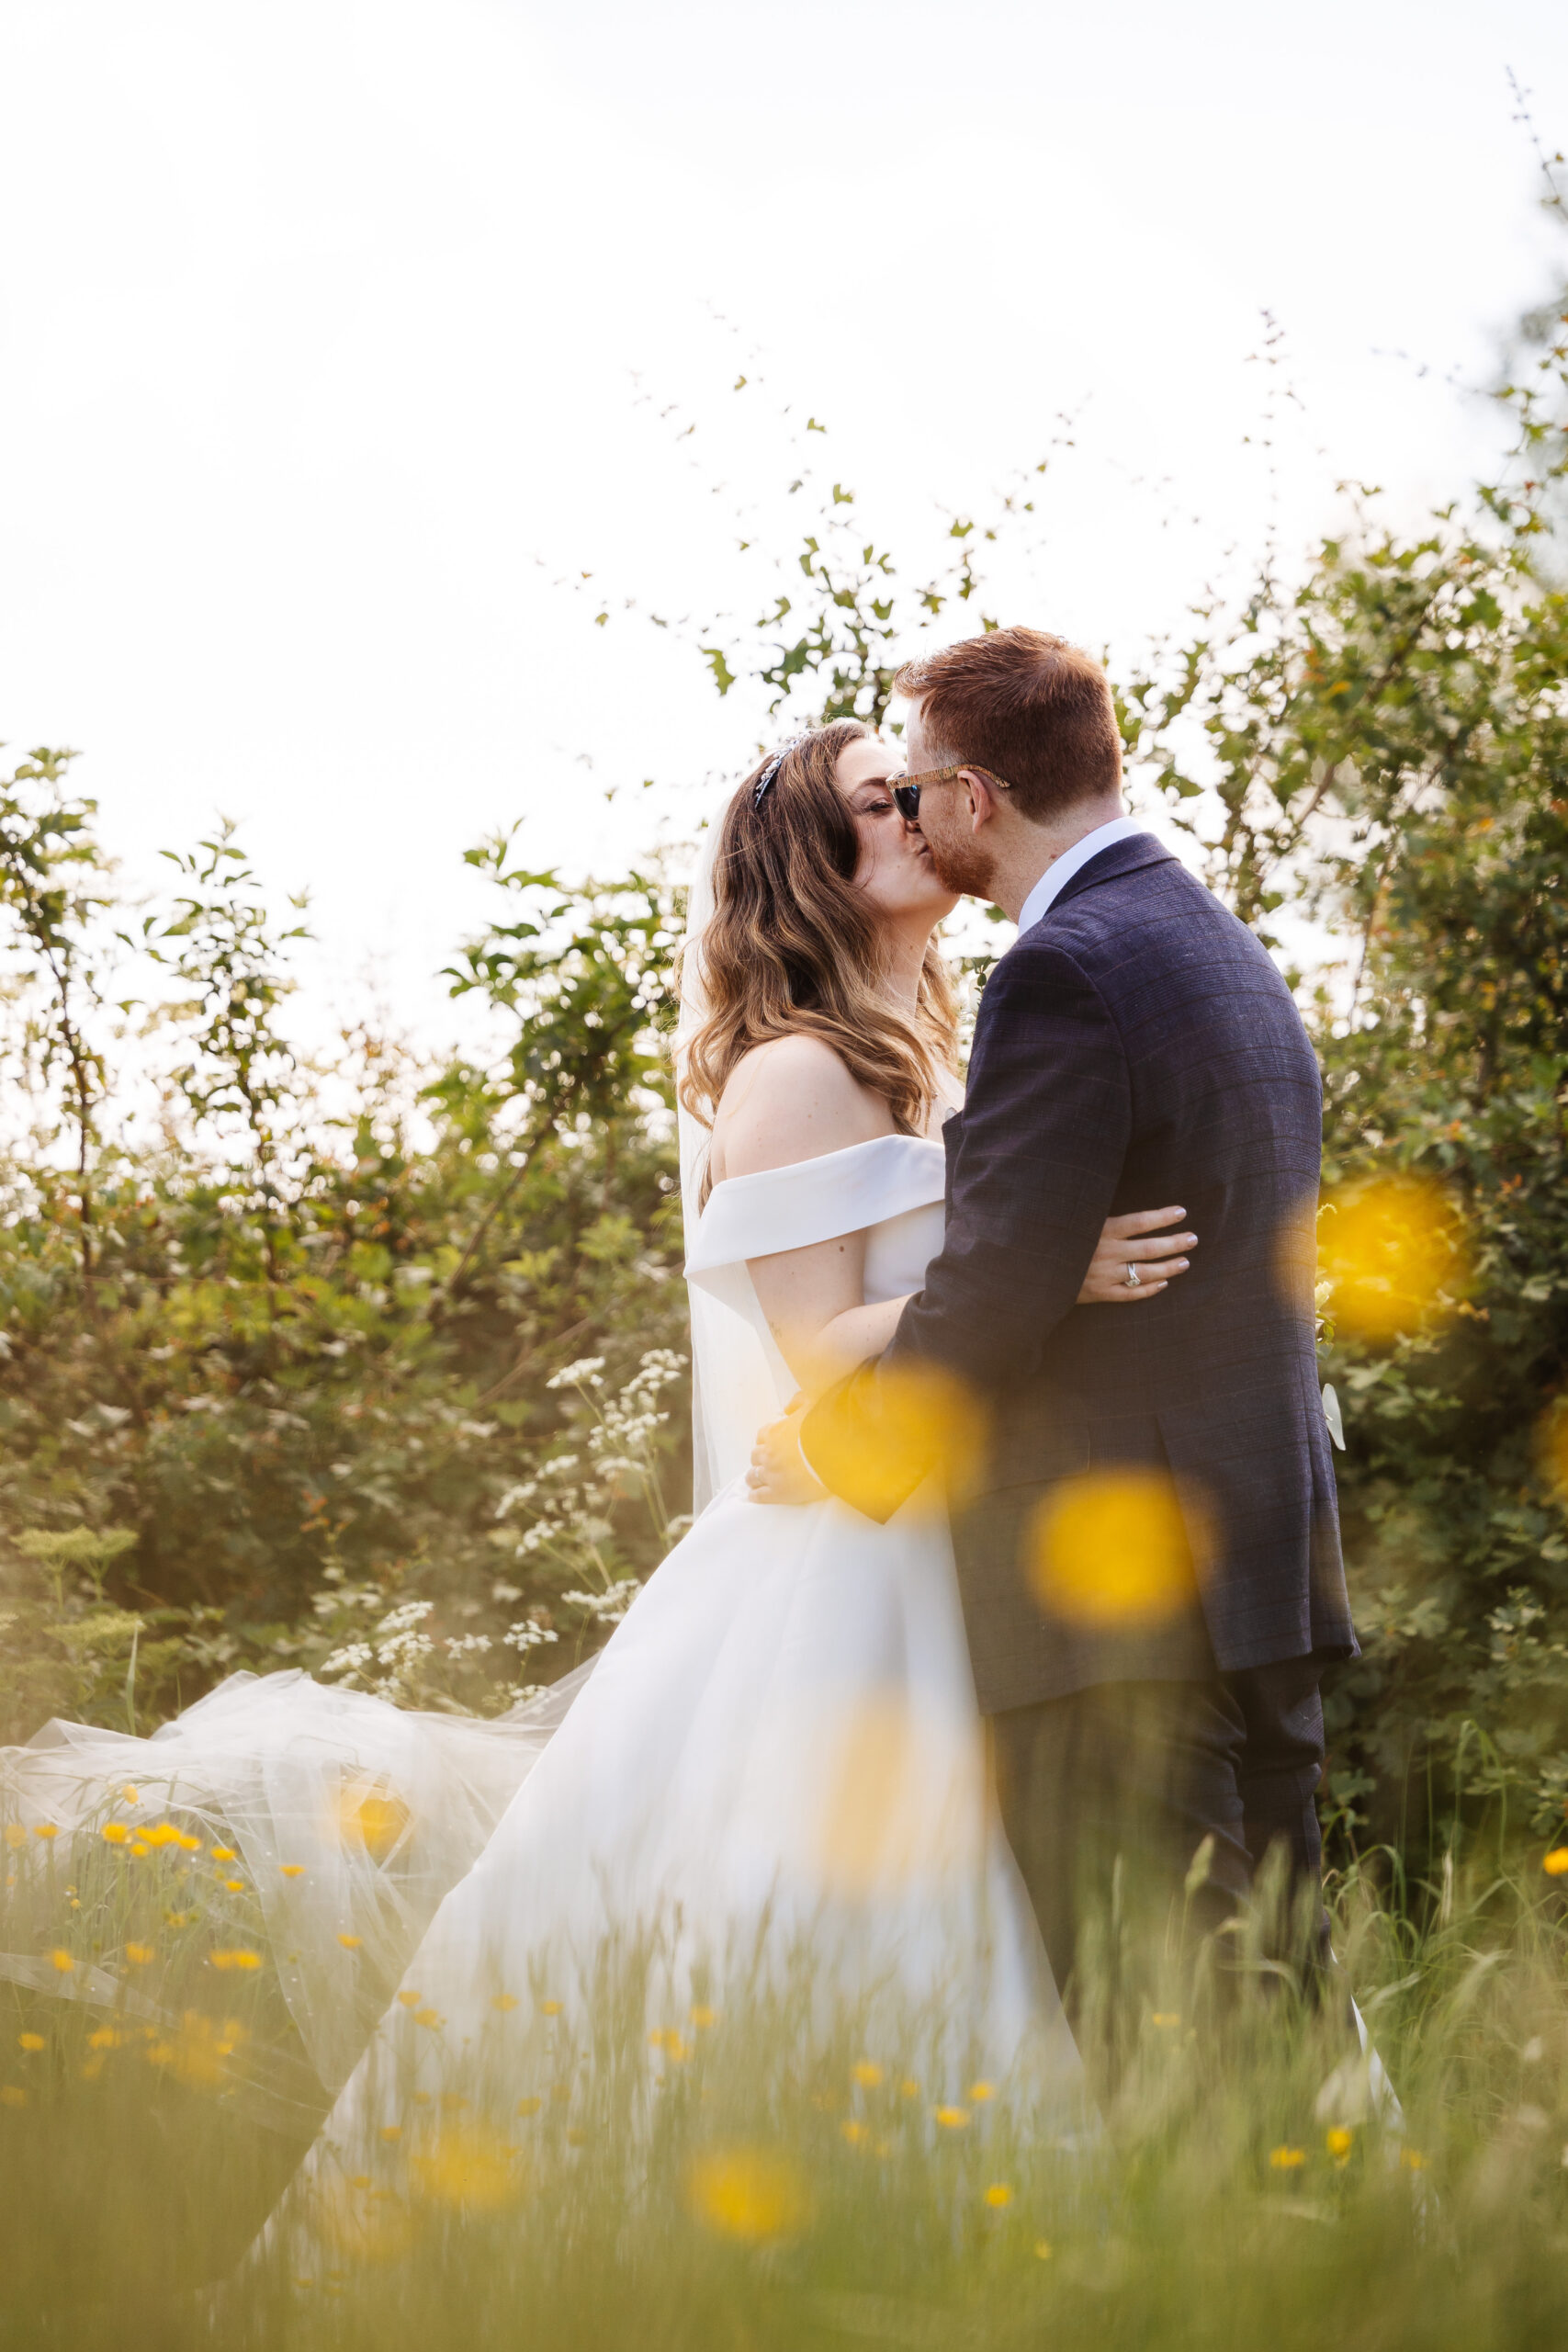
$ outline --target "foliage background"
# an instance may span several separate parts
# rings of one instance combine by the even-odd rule
[[[231,831],[173,856],[165,904],[121,908],[65,752],[37,751],[0,787],[0,963],[9,1124],[0,1171],[0,1738],[25,1738],[51,1711],[144,1728],[238,1666],[347,1674],[405,1702],[493,1711],[592,1647],[669,1543],[684,1490],[681,1239],[667,1050],[682,906],[679,844],[606,882],[530,869],[509,837],[469,853],[494,887],[493,915],[442,978],[485,1010],[486,1053],[425,1062],[365,1022],[311,1061],[288,1036],[289,950],[302,925],[267,910]],[[1568,1801],[1568,1423],[1562,1417],[1568,1290],[1563,865],[1568,847],[1568,607],[1560,570],[1568,345],[1562,304],[1526,322],[1502,399],[1516,430],[1504,477],[1458,496],[1413,537],[1384,526],[1374,492],[1292,581],[1269,555],[1240,604],[1196,610],[1190,633],[1118,682],[1134,800],[1188,827],[1207,877],[1283,956],[1308,916],[1330,951],[1297,986],[1325,1068],[1329,1189],[1395,1173],[1436,1185],[1463,1236],[1441,1298],[1395,1329],[1356,1337],[1329,1314],[1324,1364],[1348,1408],[1341,1507],[1365,1657],[1334,1690],[1329,1810],[1344,1839],[1421,1842],[1434,1822],[1498,1792],[1539,1832]],[[722,695],[742,678],[767,687],[782,729],[843,713],[884,720],[895,656],[921,628],[995,626],[985,587],[994,544],[1033,528],[1028,472],[985,519],[952,517],[946,571],[911,580],[862,520],[852,490],[806,472],[800,545],[755,552],[768,574],[755,610],[686,631]]]

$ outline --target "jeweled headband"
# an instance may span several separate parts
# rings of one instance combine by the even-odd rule
[[[753,789],[753,810],[759,810],[767,793],[775,781],[785,758],[808,739],[804,734],[792,739],[778,750],[768,762]]]

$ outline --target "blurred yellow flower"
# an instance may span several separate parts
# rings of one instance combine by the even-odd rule
[[[379,2136],[384,2143],[393,2143],[401,2138],[401,2126],[395,2124],[388,2124],[380,2128]]]
[[[64,1973],[73,1972],[75,1966],[74,1957],[63,1948],[55,1948],[51,1954],[51,1964],[58,1973]]]
[[[41,1823],[34,1826],[33,1834],[36,1838],[46,1841],[53,1838],[59,1835],[58,1826],[52,1823]]]
[[[159,1848],[179,1842],[180,1834],[173,1822],[164,1821],[142,1830],[141,1835],[149,1846]]]
[[[1168,2012],[1156,2012],[1152,2014],[1151,2022],[1155,2027],[1163,2030],[1169,2030],[1179,2027],[1181,2020],[1179,2013]]]
[[[106,2026],[96,2030],[88,2036],[88,2046],[95,2051],[102,2051],[120,2046],[124,2038],[117,2029],[111,2026]]]
[[[146,2053],[149,2064],[169,2070],[180,2080],[194,2087],[214,2087],[225,2080],[225,2062],[245,2037],[244,2029],[237,2020],[219,2021],[198,2011],[186,2010],[179,2031],[150,2045]]]
[[[415,2158],[412,2168],[416,2182],[425,2195],[440,2202],[479,2211],[493,2211],[518,2196],[525,2183],[525,2173],[518,2162],[519,2151],[485,2126],[463,2125],[446,2129],[431,2148]]]
[[[6,1842],[14,1849],[19,1849],[26,1844],[27,1831],[18,1824],[7,1824],[5,1832]]]
[[[502,1991],[492,1997],[491,2007],[500,2013],[505,2014],[515,2010],[519,2005],[517,1997]]]
[[[935,2120],[942,2128],[953,2130],[964,2129],[970,2120],[969,2111],[964,2108],[953,2106],[940,2106],[934,2111]]]
[[[1401,1176],[1349,1186],[1326,1200],[1317,1230],[1321,1271],[1333,1286],[1330,1312],[1341,1330],[1377,1340],[1430,1327],[1455,1314],[1470,1272],[1463,1225],[1453,1204],[1438,1185],[1417,1176]]]
[[[211,1849],[211,1860],[220,1862],[229,1862],[238,1859],[237,1850],[230,1847],[214,1845]]]
[[[885,2069],[874,2062],[863,2060],[852,2066],[852,2078],[863,2087],[873,2088],[879,2086],[885,2079]]]
[[[210,1958],[213,1967],[222,1971],[237,1969],[243,1971],[257,1970],[262,1966],[262,1955],[254,1951],[241,1948],[212,1951]]]
[[[182,1849],[188,1851],[199,1850],[201,1841],[199,1837],[187,1833],[178,1833],[175,1841]]]
[[[115,1845],[123,1845],[129,1841],[130,1832],[126,1825],[117,1822],[110,1822],[102,1826],[101,1835],[104,1841]]]
[[[246,1891],[244,1882],[235,1879],[225,1879],[222,1883],[226,1891],[236,1894]]]
[[[438,2029],[444,2021],[440,2014],[433,2007],[425,2007],[417,2011],[414,2016],[414,2023],[428,2030]]]
[[[900,2095],[907,2099],[912,2099],[920,2097],[920,2085],[914,2077],[906,2077],[901,2080],[899,2086]]]
[[[707,2005],[699,2004],[693,2007],[690,2012],[690,2023],[698,2030],[711,2028],[717,2022],[718,2013],[716,2009]]]
[[[559,2000],[543,2000],[539,2005],[541,2014],[550,2017],[561,2014],[563,2005]]]
[[[154,1947],[140,1942],[127,1942],[124,1948],[126,1960],[132,1964],[140,1966],[151,1963],[155,1957]]]
[[[28,2092],[19,2086],[6,2084],[0,2086],[0,2104],[11,2108],[19,2108],[27,2105]]]
[[[1548,1851],[1543,1860],[1543,1869],[1549,1875],[1557,1876],[1568,1871],[1568,1847],[1560,1847]]]
[[[358,1935],[349,1931],[340,1931],[337,1939],[345,1950],[352,1951],[361,1948],[363,1939]]]
[[[411,1817],[408,1805],[384,1778],[370,1778],[361,1774],[345,1779],[338,1793],[334,1812],[334,1826],[342,1842],[361,1845],[370,1859],[378,1862],[386,1860],[400,1841]]]
[[[287,1878],[294,1878],[303,1874],[305,1866],[299,1864],[279,1864],[279,1874]]]
[[[46,2045],[44,2037],[30,2031],[24,2031],[18,2035],[18,2046],[25,2052],[36,2052],[44,2049]]]
[[[973,2103],[983,2103],[991,2099],[995,2095],[995,2087],[988,2081],[979,2080],[970,2086],[968,2096]]]
[[[963,1500],[976,1489],[987,1453],[986,1418],[976,1398],[953,1375],[934,1365],[909,1364],[879,1373],[873,1389],[857,1385],[819,1406],[812,1430],[813,1463],[826,1485],[866,1515],[881,1521],[918,1492],[932,1512],[942,1510],[949,1499]]]
[[[840,2134],[851,2146],[861,2144],[869,2138],[869,2128],[863,2122],[852,2118],[842,2120],[839,2127]]]
[[[1339,2164],[1347,2160],[1352,2149],[1354,2142],[1354,2133],[1351,2129],[1342,2126],[1329,2128],[1325,2134],[1325,2144],[1328,2152]]]
[[[761,2244],[798,2234],[809,2220],[810,2199],[806,2176],[792,2160],[770,2151],[746,2145],[714,2149],[693,2161],[687,2177],[689,2206],[697,2219],[716,2233],[748,2244]]]
[[[1050,2260],[1053,2255],[1053,2247],[1050,2242],[1043,2240],[1035,2241],[1033,2251],[1036,2257],[1042,2260]]]
[[[1010,2185],[1002,2183],[993,2183],[985,2190],[984,2200],[987,2207],[997,2210],[1004,2209],[1012,2202],[1013,2191]]]
[[[543,2100],[537,2097],[526,2097],[517,2103],[516,2112],[519,2117],[530,2117],[538,2113],[543,2107]]]
[[[399,2003],[408,2008],[417,2008],[423,2000],[423,1994],[417,1991],[402,1990],[396,1996]]]
[[[1035,1515],[1031,1532],[1030,1580],[1035,1599],[1053,1615],[1073,1624],[1100,1629],[1153,1624],[1168,1619],[1191,1605],[1210,1547],[1207,1516],[1192,1493],[1180,1493],[1168,1470],[1131,1464],[1081,1473],[1056,1485]]]
[[[190,1912],[169,1910],[164,1915],[166,1924],[177,1929],[185,1927],[189,1924],[193,1916]]]
[[[1404,2168],[1414,2171],[1419,2171],[1426,2168],[1426,2159],[1420,2152],[1411,2149],[1405,2149],[1401,2152],[1400,2162]]]
[[[1281,2171],[1290,2171],[1301,2168],[1306,2162],[1305,2150],[1289,2145],[1280,2145],[1271,2150],[1269,2159],[1271,2168]]]
[[[132,1804],[141,1804],[140,1791],[135,1785],[128,1783],[123,1785],[120,1793],[124,1801]]]
[[[133,1858],[146,1858],[151,1849],[144,1841],[139,1840],[130,1846],[130,1852]]]

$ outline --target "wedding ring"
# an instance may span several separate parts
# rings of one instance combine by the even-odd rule
[[[1141,1280],[1135,1264],[1129,1261],[1123,1280],[1125,1287],[1134,1288],[1141,1286]]]

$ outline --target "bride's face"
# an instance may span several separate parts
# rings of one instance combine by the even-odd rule
[[[929,849],[919,831],[906,825],[892,799],[886,780],[901,772],[902,763],[882,742],[868,737],[847,744],[835,765],[835,780],[849,807],[861,847],[853,882],[883,919],[899,923],[917,919],[934,928],[957,904],[957,896],[942,884],[932,864]]]

